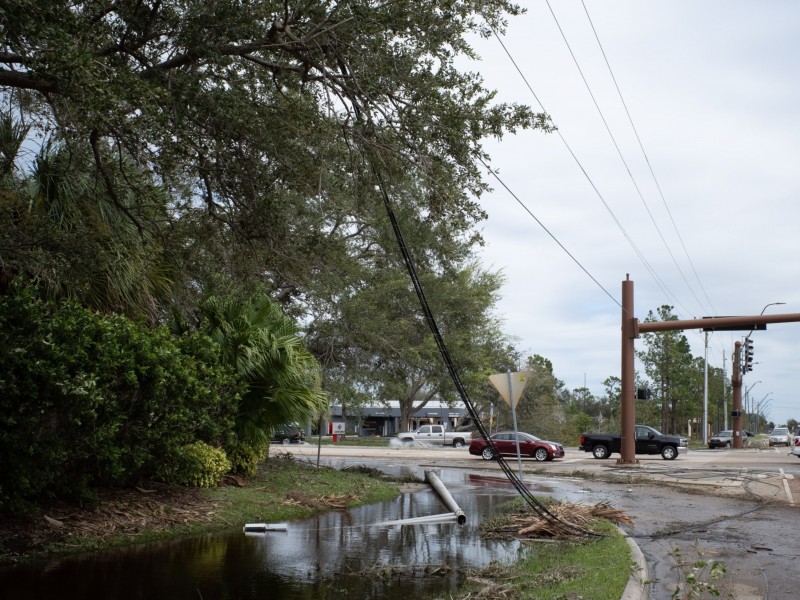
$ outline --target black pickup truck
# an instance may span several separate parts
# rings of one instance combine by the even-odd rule
[[[666,460],[674,460],[678,454],[688,451],[688,443],[686,438],[675,436],[664,435],[654,428],[644,425],[635,425],[635,454],[660,454]],[[606,459],[613,453],[620,453],[621,447],[621,436],[617,434],[604,434],[582,433],[579,450],[591,452],[596,459]]]

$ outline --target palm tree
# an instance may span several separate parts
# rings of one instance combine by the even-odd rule
[[[4,172],[3,184],[7,191],[0,199],[0,205],[7,225],[0,233],[0,247],[4,260],[0,280],[6,288],[11,279],[18,278],[35,283],[43,294],[52,298],[72,298],[95,310],[122,313],[134,317],[145,315],[153,320],[161,303],[170,297],[173,287],[172,271],[164,257],[163,247],[150,232],[139,230],[127,216],[137,204],[146,202],[154,215],[162,212],[167,203],[164,196],[146,175],[126,164],[126,173],[117,175],[137,182],[139,197],[134,198],[132,192],[113,201],[104,187],[98,184],[98,177],[89,158],[73,152],[65,145],[49,141],[44,143],[32,163],[29,176],[16,178],[6,163],[15,161],[20,129],[0,119],[0,147]]]
[[[256,447],[266,445],[271,429],[285,423],[306,422],[321,414],[327,408],[327,397],[320,387],[320,372],[318,363],[307,349],[295,323],[289,318],[266,295],[257,295],[248,300],[208,298],[201,308],[208,334],[220,344],[224,361],[234,367],[248,384],[248,390],[242,397],[236,422],[236,432],[239,439]]]

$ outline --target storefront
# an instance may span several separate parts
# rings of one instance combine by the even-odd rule
[[[331,423],[344,423],[346,434],[362,436],[373,436],[390,437],[399,432],[401,418],[399,401],[390,401],[386,403],[374,403],[353,409],[347,414],[343,414],[342,406],[336,405],[331,406]],[[419,426],[425,424],[445,424],[448,430],[452,430],[459,425],[467,413],[465,406],[460,401],[449,407],[445,402],[436,401],[430,401],[414,411],[410,425],[411,429],[415,429]],[[330,427],[326,422],[323,431],[327,431]],[[423,404],[418,401],[415,406]]]

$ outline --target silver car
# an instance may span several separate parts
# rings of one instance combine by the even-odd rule
[[[770,433],[769,446],[781,445],[790,446],[792,438],[789,433],[788,428],[784,427],[777,427]]]

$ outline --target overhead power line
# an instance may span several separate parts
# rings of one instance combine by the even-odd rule
[[[584,1],[581,1],[593,33],[625,112],[654,183],[686,257],[703,294],[712,310],[712,314],[716,314],[716,310],[701,280],[674,219],[659,182],[646,151],[617,81],[598,34]],[[698,303],[702,308],[702,304],[698,299]]]

